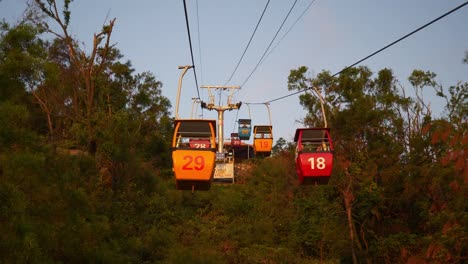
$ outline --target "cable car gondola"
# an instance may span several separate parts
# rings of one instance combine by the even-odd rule
[[[179,190],[209,190],[211,186],[211,182],[214,174],[216,143],[216,120],[188,119],[176,119],[172,145],[172,152],[173,168],[176,180],[176,188]]]
[[[239,119],[238,122],[238,126],[239,124],[238,130],[239,138],[242,140],[249,140],[251,135],[251,119]]]
[[[254,126],[254,155],[260,157],[266,157],[271,155],[272,145],[273,143],[272,126]]]
[[[233,147],[237,147],[241,146],[241,140],[238,133],[231,133],[231,146]]]
[[[333,163],[334,149],[332,140],[329,132],[330,128],[300,128],[296,130],[294,141],[297,142],[296,153],[296,170],[300,184],[327,184],[331,175]]]

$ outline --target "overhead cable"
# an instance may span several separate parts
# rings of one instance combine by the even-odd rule
[[[201,43],[200,25],[199,12],[198,0],[196,0],[196,6],[197,20],[197,24],[198,42],[199,60],[200,68],[201,82],[203,85],[203,73],[202,60]]]
[[[199,13],[199,9],[198,0],[196,0],[196,4],[197,22],[198,43],[199,55],[200,74],[201,76],[201,83],[203,83],[203,67],[202,60],[201,43],[200,24]],[[201,108],[201,116],[203,119],[203,108]],[[197,92],[198,90],[198,84],[197,86]],[[203,94],[203,89],[202,91],[202,96]]]
[[[342,73],[348,69],[353,67],[366,60],[381,52],[397,43],[418,32],[432,24],[438,21],[456,11],[460,9],[468,4],[467,0],[466,2],[462,4],[442,15],[420,27],[405,35],[380,49],[365,57],[359,60],[351,65],[344,68],[340,71],[332,75],[331,77],[334,77]],[[308,88],[303,89],[290,94],[273,99],[262,103],[248,103],[251,104],[261,104],[274,102],[306,91],[312,89],[312,87],[308,87]]]
[[[285,38],[289,33],[295,26],[298,22],[304,15],[316,0],[312,0],[309,4],[304,10],[301,14],[283,36],[277,43],[270,51],[266,56],[262,62],[261,62],[262,64],[276,48]]]
[[[239,60],[234,70],[227,81],[226,80],[225,86],[227,85],[230,80],[231,80],[238,68],[247,50],[248,49],[253,38],[263,17],[270,2],[270,0],[268,0],[259,19],[255,28],[244,50],[242,55]]]
[[[232,133],[236,132],[235,131],[236,126],[235,125],[238,121],[237,122],[238,119],[239,109],[237,109],[236,116],[234,120],[233,129],[232,128]]]
[[[243,87],[247,82],[256,70],[262,61],[272,44],[276,38],[278,34],[282,28],[284,24],[297,2],[297,0],[295,0],[289,11],[283,21],[281,25],[274,36],[267,48],[258,62],[252,71],[246,79],[242,84],[241,87]]]
[[[185,16],[187,30],[189,43],[190,48],[191,58],[193,69],[195,80],[198,97],[198,99],[200,99],[199,86],[198,87],[197,75],[196,75],[194,59],[192,46],[190,30],[189,24],[187,11],[186,2],[187,1],[183,0]]]

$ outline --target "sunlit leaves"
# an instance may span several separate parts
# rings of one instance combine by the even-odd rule
[[[306,66],[302,66],[295,70],[296,69],[291,70],[288,79],[288,90],[302,90],[309,87],[308,80],[307,76],[304,75],[307,73],[308,69]]]
[[[421,87],[430,86],[434,86],[436,83],[434,79],[436,76],[436,74],[432,72],[428,71],[425,72],[421,70],[414,70],[411,75],[408,79],[413,86],[423,88]]]

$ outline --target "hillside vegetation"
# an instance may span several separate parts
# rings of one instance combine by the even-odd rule
[[[391,69],[383,69],[375,73],[366,67],[350,68],[334,78],[326,70],[311,78],[304,66],[291,70],[288,90],[316,87],[326,101],[323,107],[335,144],[335,162],[329,185],[300,186],[295,175],[294,144],[278,138],[272,157],[243,161],[236,172],[237,184],[213,184],[210,191],[177,191],[171,167],[172,118],[169,111],[171,104],[162,92],[162,84],[149,72],[138,73],[110,41],[115,20],[109,21],[95,37],[94,47],[85,51],[68,33],[69,1],[65,1],[64,10],[54,12],[55,1],[36,0],[27,11],[23,20],[16,25],[2,24],[0,30],[0,263],[465,263],[468,259],[468,206],[466,202],[468,177],[468,83],[460,82],[444,88],[437,81],[436,73],[416,69],[408,77],[411,87],[401,87]],[[304,107],[304,127],[323,127],[322,107],[313,90],[301,94],[299,103]],[[444,113],[436,118],[424,96],[426,90],[435,91],[446,103]],[[61,32],[51,32],[46,23],[60,25]]]

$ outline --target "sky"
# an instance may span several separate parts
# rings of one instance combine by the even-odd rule
[[[262,103],[288,94],[287,81],[290,70],[307,65],[311,77],[326,69],[333,74],[365,57],[465,2],[461,0],[394,0],[390,1],[360,0],[352,1],[340,0],[298,0],[272,46],[265,60],[248,78],[271,42],[295,0],[271,0],[260,25],[238,69],[228,85],[239,86],[244,84],[235,95],[235,99],[244,103],[240,110],[224,112],[225,124],[224,134],[228,135],[236,129],[236,118],[251,118],[253,125],[270,125],[267,107],[263,104],[246,106],[249,102]],[[181,72],[177,66],[192,64],[184,11],[183,0],[140,0],[136,1],[112,0],[75,0],[70,4],[71,14],[70,31],[86,48],[92,46],[92,37],[109,19],[116,18],[111,41],[132,64],[138,73],[150,71],[163,83],[162,92],[172,102],[174,115],[178,82]],[[267,0],[186,0],[197,80],[199,85],[221,86],[226,84],[241,56],[261,15]],[[368,67],[375,73],[384,68],[391,68],[407,94],[412,94],[412,88],[406,79],[414,69],[431,71],[437,74],[436,80],[447,89],[451,85],[468,81],[468,65],[461,62],[468,47],[468,5],[360,64]],[[282,137],[288,141],[293,141],[295,130],[303,126],[298,122],[307,115],[299,103],[298,94],[270,103],[274,139]],[[193,70],[184,75],[180,102],[179,117],[186,118],[197,115],[209,119],[217,119],[217,112],[204,110],[192,114],[192,98],[198,96]],[[26,6],[26,0],[0,0],[0,18],[12,23],[19,20]],[[425,93],[425,99],[429,101],[435,115],[442,115],[444,102],[428,89]],[[204,102],[209,100],[207,90],[199,88],[200,96]],[[285,34],[312,1],[312,5],[289,32]],[[224,93],[220,104],[226,105],[226,98]]]

